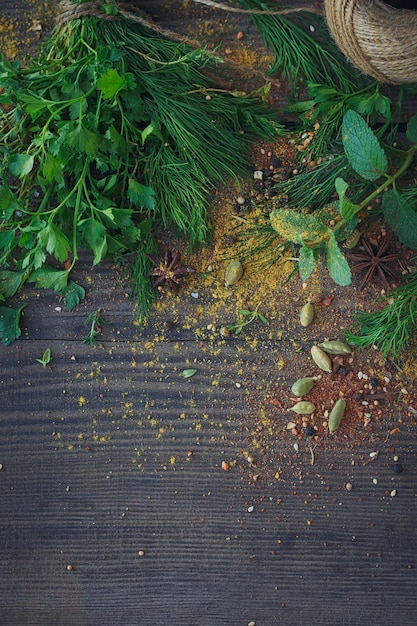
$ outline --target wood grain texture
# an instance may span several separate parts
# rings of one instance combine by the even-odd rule
[[[323,314],[307,332],[295,323],[298,302],[278,297],[272,302],[277,313],[268,328],[258,325],[241,336],[225,341],[209,331],[211,293],[202,289],[196,302],[187,289],[164,309],[157,308],[143,328],[138,327],[119,272],[109,263],[94,269],[85,257],[73,277],[86,287],[87,299],[72,313],[66,312],[55,294],[26,289],[22,339],[7,347],[0,345],[0,620],[1,626],[245,626],[252,621],[258,626],[286,625],[361,626],[367,624],[414,626],[416,612],[416,417],[406,407],[387,407],[369,432],[354,431],[350,440],[342,429],[331,439],[320,440],[311,466],[311,442],[305,437],[294,438],[287,430],[289,389],[295,370],[306,371],[309,347],[330,327]],[[150,3],[155,17],[181,32],[187,32],[193,15],[209,15],[203,6],[181,13],[182,3]],[[110,325],[104,325],[98,348],[82,344],[87,314],[101,306]],[[331,320],[337,331],[351,318],[356,303],[337,292]],[[36,361],[49,346],[54,360],[45,369]],[[398,455],[405,471],[395,476],[392,468],[394,455]],[[192,366],[198,370],[188,381],[179,374]],[[283,408],[267,402],[270,396],[283,402]],[[390,437],[388,432],[398,424],[401,431]],[[283,358],[285,368],[277,369],[277,357]],[[377,449],[380,455],[372,462],[369,454]],[[230,464],[230,471],[222,470],[222,461]],[[24,6],[6,1],[6,8]],[[230,308],[223,319],[232,322]]]
[[[111,303],[119,321],[99,347],[89,347],[80,341],[81,322],[77,315],[55,311],[56,299],[52,294],[42,294],[42,328],[35,324],[28,338],[1,349],[0,488],[0,588],[0,624],[166,625],[261,624],[364,624],[369,622],[413,624],[416,609],[415,514],[415,426],[408,422],[394,441],[372,437],[357,448],[340,436],[338,445],[316,450],[316,461],[312,467],[308,445],[302,440],[297,454],[290,439],[280,436],[289,415],[279,413],[266,460],[258,455],[251,469],[243,455],[257,427],[247,401],[270,387],[273,368],[267,339],[260,342],[255,352],[245,341],[150,340],[151,333],[164,323],[155,312],[144,335],[130,323],[131,335],[116,339],[132,318],[132,307],[122,294],[116,299],[110,263],[96,273],[103,303]],[[399,477],[392,474],[392,454],[399,454],[406,469]],[[45,369],[34,360],[49,346],[54,360]],[[69,330],[70,340],[55,338],[54,319]],[[188,381],[179,374],[191,364],[199,371]],[[237,461],[228,473],[221,469],[222,461]],[[378,459],[369,464],[369,451],[380,451]],[[256,379],[243,376],[256,364]],[[80,330],[74,338],[71,331],[78,322]],[[292,342],[283,339],[283,354]],[[344,486],[349,480],[354,486],[349,493]],[[279,480],[273,478],[275,470],[283,472]],[[396,497],[388,495],[395,487]]]

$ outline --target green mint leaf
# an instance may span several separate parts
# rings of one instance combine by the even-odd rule
[[[375,111],[383,116],[387,119],[392,119],[391,108],[391,99],[386,96],[381,95],[383,94],[377,93],[375,99]]]
[[[131,204],[136,205],[150,209],[155,209],[155,201],[154,197],[155,193],[152,188],[141,184],[134,179],[130,178],[128,185],[128,196]]]
[[[315,250],[306,246],[301,246],[299,253],[298,271],[303,282],[306,282],[313,272],[317,264],[317,260]]]
[[[386,222],[393,230],[401,242],[410,249],[417,250],[417,214],[407,203],[403,197],[396,190],[390,190],[383,195],[382,207],[384,218]]]
[[[338,194],[339,198],[339,210],[342,217],[347,220],[351,220],[356,214],[360,209],[360,207],[351,202],[345,195],[346,192],[349,186],[343,178],[337,178],[335,181],[335,189]]]
[[[417,143],[417,113],[415,113],[408,122],[406,131],[407,137],[412,143]]]
[[[34,158],[32,155],[24,154],[12,154],[9,160],[9,171],[12,175],[17,177],[22,178],[27,175],[32,171],[34,164]]]
[[[351,285],[351,271],[348,262],[340,250],[333,232],[328,230],[329,238],[326,242],[326,264],[330,275],[336,284],[343,286]]]
[[[375,181],[381,176],[386,173],[388,166],[387,158],[376,136],[360,115],[353,110],[349,110],[344,116],[342,126],[342,134],[344,149],[348,159],[353,169],[361,176],[367,180]]]
[[[96,85],[98,89],[102,91],[104,98],[108,99],[112,98],[120,91],[125,88],[127,83],[124,75],[121,76],[114,68],[109,68],[107,72],[103,74],[97,81]]]
[[[318,237],[326,232],[326,226],[311,214],[304,214],[292,209],[276,209],[271,212],[270,217],[271,224],[274,230],[283,238],[296,244],[304,245],[304,244],[314,240]]]
[[[25,274],[24,272],[16,272],[9,270],[4,270],[0,272],[0,292],[5,298],[9,298],[13,296],[20,288],[24,282]]]
[[[0,306],[0,336],[4,344],[8,345],[21,335],[20,322],[21,314],[26,305],[16,309],[6,306]]]
[[[57,270],[46,265],[35,270],[29,277],[28,282],[35,282],[37,288],[53,289],[56,292],[62,291],[67,285],[69,270]]]
[[[85,291],[83,287],[72,280],[65,288],[61,290],[60,299],[63,300],[68,311],[72,311],[85,297]]]

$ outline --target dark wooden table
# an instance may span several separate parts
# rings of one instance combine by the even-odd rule
[[[298,303],[272,296],[267,308],[271,323],[267,329],[256,325],[243,335],[226,341],[210,330],[212,289],[200,290],[197,300],[188,286],[178,299],[163,297],[164,305],[156,308],[143,329],[133,323],[132,302],[127,298],[118,272],[110,262],[92,270],[88,257],[79,265],[77,278],[87,287],[87,300],[70,314],[53,294],[27,290],[22,338],[8,347],[0,345],[0,624],[7,626],[81,625],[96,626],[246,626],[299,625],[359,626],[371,624],[411,626],[416,623],[416,408],[410,404],[415,382],[400,374],[390,373],[400,402],[385,407],[360,437],[361,423],[350,440],[343,428],[330,440],[322,431],[316,443],[286,430],[292,415],[278,404],[288,407],[288,390],[296,369],[308,370],[308,347],[327,330],[323,313],[309,334],[298,325],[296,312],[303,294],[300,286]],[[97,348],[83,343],[86,315],[101,306],[107,320]],[[335,325],[341,315],[348,320],[355,308],[355,297],[326,284],[323,277],[322,291],[333,290]],[[36,361],[49,346],[54,360],[45,369]],[[193,366],[198,372],[185,380],[180,372]],[[392,470],[397,456],[404,469],[400,475]],[[280,357],[289,367],[276,368]]]

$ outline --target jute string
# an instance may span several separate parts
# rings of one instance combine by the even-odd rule
[[[141,10],[128,3],[116,3],[111,0],[93,0],[79,4],[74,4],[67,0],[60,0],[57,15],[55,22],[56,27],[59,29],[65,24],[73,20],[88,16],[94,16],[106,20],[118,20],[124,18],[147,27],[170,39],[171,39],[197,47],[201,47],[198,42],[182,36],[167,29],[165,29],[156,24]],[[115,15],[106,13],[103,9],[103,4],[114,5],[117,10]]]
[[[393,8],[380,0],[325,0],[325,12],[329,28],[337,44],[349,60],[361,71],[383,82],[394,84],[417,82],[417,11]]]

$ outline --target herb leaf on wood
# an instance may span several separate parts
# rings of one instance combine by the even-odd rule
[[[148,275],[151,266],[148,255],[156,252],[154,237],[159,228],[172,225],[194,245],[203,244],[209,237],[208,193],[215,182],[245,174],[249,159],[250,140],[255,137],[274,138],[283,132],[276,115],[267,109],[259,95],[249,96],[216,88],[208,77],[208,70],[214,74],[219,67],[215,55],[172,40],[119,14],[116,19],[103,19],[89,15],[67,22],[54,32],[41,53],[25,66],[18,61],[0,60],[0,149],[2,156],[0,164],[0,270],[18,273],[15,284],[31,281],[38,287],[52,288],[68,299],[67,287],[81,248],[91,249],[95,266],[107,258],[119,259],[126,254],[130,257],[132,292],[137,299],[138,316],[145,315],[154,296]],[[72,307],[82,293],[78,291],[69,303]]]

